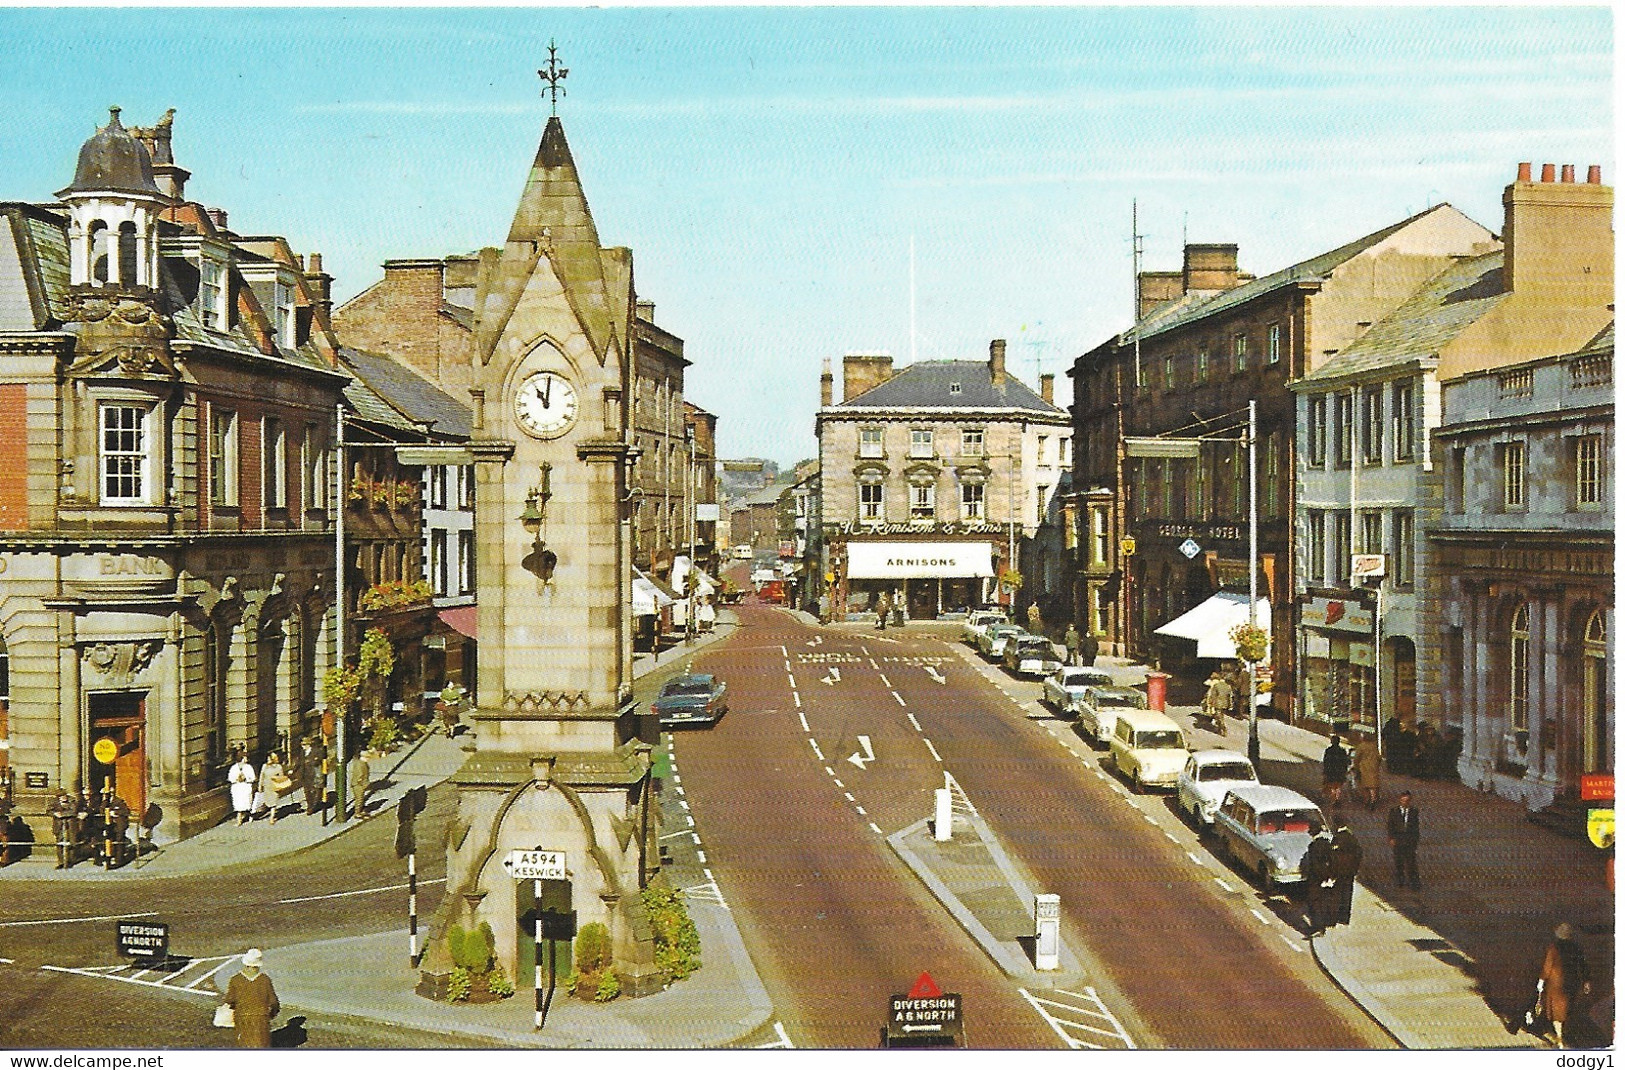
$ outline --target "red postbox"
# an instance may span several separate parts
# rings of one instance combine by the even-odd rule
[[[1158,671],[1152,671],[1147,674],[1146,686],[1149,708],[1158,711],[1165,711],[1168,674]]]

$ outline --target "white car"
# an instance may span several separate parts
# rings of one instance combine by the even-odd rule
[[[1256,877],[1261,888],[1268,894],[1281,885],[1301,883],[1301,862],[1311,840],[1320,833],[1325,823],[1322,813],[1311,800],[1287,788],[1270,785],[1243,785],[1230,791],[1215,816],[1213,829],[1219,853],[1227,857],[1240,871]]]
[[[978,640],[978,648],[983,657],[989,661],[998,662],[1002,661],[1006,641],[1013,636],[1026,634],[1024,630],[1016,625],[1004,622],[996,622],[988,626]]]
[[[1147,705],[1146,694],[1133,687],[1104,686],[1086,686],[1083,694],[1076,702],[1078,730],[1087,739],[1102,746],[1108,745],[1116,726],[1118,711],[1125,709],[1146,709]]]
[[[1044,679],[1042,701],[1062,713],[1076,713],[1076,703],[1082,699],[1085,688],[1092,686],[1112,686],[1111,676],[1101,669],[1063,666]]]
[[[967,616],[962,628],[961,638],[967,645],[976,646],[981,636],[992,623],[1004,623],[1007,619],[1004,610],[973,610]]]
[[[1049,639],[1041,635],[1021,634],[1007,641],[1001,658],[1006,670],[1017,676],[1043,677],[1059,668],[1061,663],[1055,652],[1054,645]]]
[[[1238,752],[1219,749],[1209,749],[1193,752],[1176,782],[1177,805],[1200,826],[1211,826],[1215,815],[1228,793],[1238,787],[1258,783],[1256,772],[1247,756]]]

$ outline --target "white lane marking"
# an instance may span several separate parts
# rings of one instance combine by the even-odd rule
[[[809,738],[809,743],[820,762],[827,761],[816,740]]]
[[[833,782],[836,787],[844,789],[845,787],[844,782],[838,777],[833,777],[833,770],[830,771],[833,778]]]
[[[699,848],[696,852],[698,862],[703,865],[707,864],[707,857],[705,851]]]
[[[870,822],[869,827],[878,835],[884,836],[883,831],[874,822]]]
[[[867,816],[867,812],[864,807],[860,806],[855,806],[856,811],[859,815],[863,816]]]
[[[1178,838],[1172,833],[1164,829],[1164,836],[1171,842],[1178,843]]]
[[[13,964],[14,960],[7,958],[0,958],[0,964]]]
[[[714,874],[709,867],[702,867],[702,871],[707,879],[709,881],[714,882],[715,880]]]
[[[1110,1012],[1093,987],[1089,986],[1082,992],[1054,989],[1053,996],[1066,996],[1067,1000],[1035,996],[1026,989],[1018,987],[1018,991],[1071,1049],[1103,1050],[1107,1047],[1133,1049],[1137,1046],[1119,1020]],[[1108,1045],[1104,1038],[1109,1038],[1117,1043]],[[1105,1028],[1095,1022],[1102,1022],[1111,1027]],[[1052,1013],[1050,1008],[1055,1008],[1060,1014]]]
[[[0,927],[18,927],[42,925],[68,924],[82,922],[132,919],[136,918],[157,917],[157,912],[140,913],[36,920],[26,921],[16,921],[0,923]]]
[[[677,800],[680,807],[685,811],[689,811],[690,807],[685,798]]]
[[[891,693],[900,706],[904,706],[906,709],[906,703],[900,695],[894,690]]]
[[[152,981],[106,972],[102,970],[69,968],[42,964],[41,969],[46,971],[79,975],[123,982],[147,987],[162,988],[178,992],[183,992],[208,998],[217,998],[217,993],[207,992],[166,983],[164,980]]]
[[[884,686],[890,689],[894,688],[886,674],[882,672],[880,674],[880,679]]]
[[[934,680],[940,684],[946,684],[946,678],[934,665],[926,665],[925,670]]]
[[[838,667],[831,665],[828,669],[828,674],[819,681],[831,686],[841,681],[840,671]]]
[[[1215,876],[1214,880],[1226,893],[1234,893],[1235,889],[1222,879]]]
[[[878,665],[872,657],[870,657],[869,662],[871,666],[874,670],[878,672]]]
[[[824,770],[827,774],[833,777],[835,776],[835,772],[833,768],[829,765],[825,765]]]
[[[694,844],[698,847],[701,843],[701,839],[697,832],[690,829],[685,832],[690,836]],[[684,835],[686,833],[680,832],[676,835]]]
[[[1159,827],[1155,818],[1151,814],[1142,813],[1142,815],[1147,822],[1155,827]]]
[[[756,1046],[756,1050],[777,1049],[794,1049],[794,1045],[785,1031],[781,1022],[775,1021],[774,1028],[779,1040]]]
[[[803,706],[798,692],[792,692],[793,699],[798,710]]]
[[[1187,857],[1191,859],[1192,862],[1198,866],[1205,866],[1204,860],[1193,852],[1187,851]]]
[[[916,731],[923,732],[923,729],[915,716],[909,711],[906,715],[911,724]]]
[[[393,885],[347,891],[336,893],[321,895],[286,899],[279,901],[279,905],[283,905],[336,899],[389,891],[396,891],[408,889],[411,885],[403,883]],[[445,883],[446,877],[431,880],[419,881],[419,886]]]
[[[1269,924],[1269,919],[1256,908],[1250,908],[1252,914],[1258,919],[1261,924]]]
[[[810,732],[810,726],[806,719],[805,714],[798,706],[797,715],[804,732]]]
[[[798,690],[798,687],[795,678],[793,674],[788,674],[789,680],[789,686],[792,691]]]
[[[688,830],[681,830],[679,831],[663,835],[660,839],[674,838],[684,836],[694,836],[697,841],[697,836]]]
[[[844,797],[850,802],[855,802],[855,797],[849,792],[843,792]]]
[[[933,757],[938,763],[942,763],[943,759],[937,751],[929,738],[924,738],[923,742],[931,753]]]
[[[1284,934],[1276,934],[1291,948],[1297,952],[1303,952],[1305,949]]]
[[[218,965],[200,976],[185,986],[189,989],[194,989],[204,982],[211,979],[222,970],[232,963],[238,960],[239,956],[223,956]]]

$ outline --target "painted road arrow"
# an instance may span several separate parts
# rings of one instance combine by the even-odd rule
[[[829,675],[821,679],[821,682],[832,685],[839,682],[841,678],[839,668],[830,665],[829,671]]]
[[[871,745],[870,736],[860,734],[857,738],[860,744],[861,751],[849,756],[848,760],[861,769],[866,771],[868,762],[875,761],[876,757]]]
[[[946,684],[946,677],[934,666],[930,665],[926,665],[925,670],[934,680],[940,684]]]

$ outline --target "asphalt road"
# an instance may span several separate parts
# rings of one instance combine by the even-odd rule
[[[945,641],[864,630],[809,628],[788,614],[747,604],[740,611],[747,628],[697,660],[729,681],[731,714],[713,730],[681,733],[675,741],[687,796],[752,953],[797,1046],[866,1047],[875,1043],[888,995],[904,991],[922,969],[964,998],[971,1047],[1054,1048],[1061,1040],[887,848],[882,837],[928,815],[945,770],[952,774],[1007,847],[1062,902],[1064,933],[1099,978],[1102,995],[1141,1048],[1350,1049],[1391,1046],[1389,1039],[1322,975],[1288,923],[1297,915],[1289,900],[1269,900],[1215,860],[1162,796],[1133,797],[1065,725],[1038,709],[1036,683],[1015,683]]]

